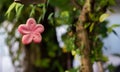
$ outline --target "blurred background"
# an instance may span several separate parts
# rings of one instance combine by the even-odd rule
[[[75,16],[80,14],[76,10],[78,8],[76,8],[67,0],[63,2],[65,0],[57,0],[59,1],[51,0],[46,6],[46,3],[42,2],[42,4],[38,4],[37,6],[31,5],[26,5],[22,8],[22,4],[16,5],[17,7],[13,10],[11,9],[14,9],[14,4],[13,4],[10,9],[10,5],[15,1],[11,0],[1,0],[0,3],[0,52],[0,72],[24,72],[25,68],[27,72],[69,72],[65,70],[70,70],[70,72],[77,72],[77,70],[80,64],[80,60],[79,62],[80,57],[78,54],[74,55],[74,47],[73,43],[74,37],[71,38],[67,37],[67,33],[68,35],[74,27],[72,29],[72,24],[75,20],[71,17],[77,18]],[[109,33],[107,37],[103,38],[102,37],[100,38],[103,43],[102,49],[103,55],[107,56],[108,57],[107,61],[103,63],[103,67],[105,72],[113,72],[113,70],[120,65],[120,26],[113,28],[114,32]],[[45,30],[43,34],[42,33],[43,39],[42,43],[38,44],[31,43],[30,45],[24,45],[21,43],[21,39],[22,35],[17,31],[17,27],[22,23],[26,24],[25,23],[26,21],[29,17],[33,17],[36,19],[37,23],[41,23],[45,26]],[[114,6],[110,6],[108,9],[110,8],[112,11],[107,10],[107,13],[111,15],[105,20],[109,22],[108,23],[106,27],[110,27],[115,24],[116,24],[120,25],[120,1],[118,0]],[[94,61],[93,68],[94,68],[94,72],[98,72],[99,68],[96,61]],[[73,6],[73,10],[76,12],[71,13],[71,8],[69,8]],[[6,11],[7,13],[8,7],[11,12],[8,12],[7,16],[5,15]],[[71,15],[75,13],[77,14],[75,15]],[[62,10],[59,9],[60,6]],[[22,10],[20,12],[20,9],[24,9]],[[67,3],[66,7],[62,7],[65,6]],[[66,38],[67,39],[69,40],[67,42]],[[17,14],[16,12],[15,9],[16,11],[17,9]],[[58,7],[53,7],[56,6]]]

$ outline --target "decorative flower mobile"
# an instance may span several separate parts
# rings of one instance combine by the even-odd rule
[[[44,31],[44,28],[42,24],[36,24],[36,22],[34,18],[29,18],[26,23],[27,24],[22,24],[18,27],[18,31],[23,35],[22,39],[22,43],[25,44],[30,44],[32,41],[36,43],[40,43],[42,39],[41,33]]]

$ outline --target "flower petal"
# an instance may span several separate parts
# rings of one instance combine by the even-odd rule
[[[26,26],[31,30],[35,27],[36,23],[35,19],[33,18],[29,18],[26,23]]]
[[[33,41],[36,43],[40,43],[42,39],[41,35],[39,34],[41,33],[37,33],[33,35]]]
[[[37,24],[34,29],[34,32],[37,32],[42,33],[44,30],[44,26],[41,24]]]
[[[22,38],[22,43],[25,44],[30,44],[32,42],[33,36],[34,35],[28,34],[26,36],[25,34]]]
[[[22,34],[24,35],[30,33],[30,32],[26,25],[25,24],[21,24],[18,28],[18,31]]]

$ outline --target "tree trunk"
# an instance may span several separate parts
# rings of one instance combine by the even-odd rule
[[[91,1],[90,0],[86,0],[86,1],[83,7],[80,15],[76,26],[76,45],[80,50],[81,55],[81,59],[80,62],[81,60],[80,72],[93,72],[91,60],[90,62],[90,54],[91,50],[90,52],[90,46],[88,37],[87,32],[84,27],[84,25],[86,22],[88,18],[87,19],[88,15],[89,11],[90,13],[90,7]]]
[[[32,69],[32,65],[31,62],[32,64],[31,59],[31,55],[30,57],[31,50],[30,45],[25,45],[25,52],[24,65],[25,69],[24,67],[24,72],[33,72]]]
[[[87,36],[87,34],[83,26],[79,24],[79,26],[77,26],[77,42],[76,43],[78,48],[80,48],[81,56],[81,65],[80,70],[81,68],[80,72],[92,72],[92,65],[90,59],[90,48]]]

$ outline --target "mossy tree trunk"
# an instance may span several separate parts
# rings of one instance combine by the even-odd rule
[[[81,12],[79,17],[78,20],[76,27],[76,44],[79,49],[80,49],[81,57],[81,61],[80,59],[81,64],[80,68],[80,72],[93,72],[92,65],[90,58],[90,51],[91,53],[89,39],[87,33],[87,31],[84,27],[85,24],[88,20],[88,15],[90,11],[91,0],[86,0]]]

